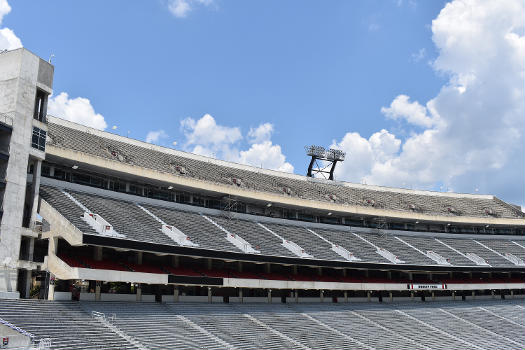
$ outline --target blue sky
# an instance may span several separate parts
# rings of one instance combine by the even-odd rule
[[[157,131],[149,140],[155,143],[187,150],[231,160],[304,174],[308,162],[303,147],[311,143],[342,148],[350,154],[336,176],[345,180],[403,187],[478,193],[491,193],[523,205],[523,156],[519,161],[512,158],[523,151],[523,123],[514,114],[506,127],[496,134],[493,125],[496,114],[506,115],[509,103],[517,103],[518,115],[524,107],[516,101],[473,108],[465,107],[495,94],[482,88],[496,79],[484,65],[474,60],[481,54],[470,46],[476,39],[476,33],[463,34],[462,25],[485,26],[487,31],[502,33],[487,44],[489,50],[506,53],[500,45],[508,45],[504,34],[511,31],[523,42],[522,15],[513,18],[508,5],[490,11],[494,16],[517,24],[499,28],[483,13],[477,14],[472,8],[481,10],[475,0],[471,0],[471,9],[462,7],[454,1],[445,12],[445,1],[384,0],[380,1],[236,1],[212,0],[102,1],[89,2],[10,0],[10,13],[5,14],[0,27],[10,28],[27,48],[46,59],[54,53],[55,77],[54,85],[55,99],[62,91],[68,94],[54,106],[53,114],[89,124],[96,114],[105,121],[106,129],[138,139],[145,140],[149,132]],[[476,145],[478,138],[505,139],[516,130],[518,136],[510,141],[514,147],[491,144]],[[76,110],[70,101],[80,97],[94,110],[90,112]],[[515,75],[524,69],[519,65],[499,74]],[[508,55],[488,64],[501,65],[513,55]],[[484,120],[479,112],[493,108]],[[453,134],[466,132],[470,141]],[[521,80],[504,87],[512,91]],[[466,20],[461,11],[474,12]],[[473,118],[481,118],[480,125],[472,125]],[[450,46],[450,38],[456,38],[459,44]],[[268,161],[268,155],[275,155],[278,161]],[[452,145],[458,154],[450,156]],[[77,118],[74,113],[89,115]]]

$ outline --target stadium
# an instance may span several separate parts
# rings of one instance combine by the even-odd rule
[[[31,349],[474,349],[522,349],[525,345],[525,217],[519,207],[489,195],[433,192],[348,183],[329,179],[285,173],[213,159],[151,144],[76,124],[47,114],[47,98],[52,92],[54,66],[24,48],[0,53],[0,188],[1,193],[0,260],[0,321],[4,348]],[[314,160],[343,161],[344,154],[309,146],[311,176]]]

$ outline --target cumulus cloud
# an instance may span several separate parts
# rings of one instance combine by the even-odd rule
[[[208,6],[212,4],[214,0],[168,0],[168,9],[175,17],[179,18],[183,18],[187,17],[190,12],[198,5],[203,5]]]
[[[153,131],[149,131],[146,136],[145,141],[145,142],[150,143],[157,143],[162,139],[164,139],[168,137],[167,133],[164,130],[160,129],[162,130]]]
[[[430,127],[434,122],[432,118],[427,115],[427,108],[419,104],[417,101],[411,102],[409,96],[401,94],[397,96],[392,102],[389,108],[383,107],[381,108],[381,112],[388,118],[397,120],[398,119],[403,119],[410,124],[426,127]]]
[[[197,120],[191,118],[187,118],[181,121],[181,128],[185,138],[185,143],[183,148],[197,154],[255,166],[270,169],[289,172],[293,172],[293,166],[287,162],[280,146],[272,143],[271,138],[274,128],[272,124],[268,123],[262,124],[255,128],[251,128],[246,136],[249,146],[248,150],[242,150],[242,141],[245,140],[239,127],[231,127],[219,125],[211,115],[207,114]]]
[[[523,148],[525,129],[525,40],[525,4],[520,0],[485,1],[477,0],[454,0],[446,5],[432,23],[432,38],[439,54],[432,64],[437,73],[446,75],[449,79],[436,96],[423,105],[405,95],[396,96],[390,105],[381,109],[386,118],[406,121],[407,126],[417,126],[424,129],[413,133],[402,141],[384,130],[367,139],[355,133],[347,133],[340,141],[335,141],[333,146],[348,151],[347,161],[336,169],[337,178],[377,184],[435,189],[441,186],[463,192],[474,192],[476,187],[483,193],[492,193],[508,200],[523,204],[525,165],[523,157]]]
[[[250,143],[259,143],[270,140],[272,134],[274,130],[273,124],[269,123],[265,123],[260,125],[256,128],[250,128],[249,132],[248,133],[248,139]]]
[[[89,99],[81,97],[73,98],[69,98],[68,93],[63,92],[58,95],[49,99],[48,106],[48,114],[64,119],[98,129],[103,130],[108,126],[103,116],[95,111]]]
[[[16,49],[22,47],[22,41],[17,37],[12,29],[6,27],[4,28],[0,28],[0,50],[11,50]],[[11,8],[7,1],[8,0],[0,0],[0,26],[2,23],[3,19],[11,10]]]

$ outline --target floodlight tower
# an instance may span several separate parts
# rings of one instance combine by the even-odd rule
[[[344,161],[346,153],[343,151],[334,149],[330,149],[326,150],[324,147],[320,146],[310,145],[312,146],[305,146],[306,154],[312,157],[308,168],[307,177],[314,177],[314,174],[320,174],[326,179],[325,174],[329,174],[328,177],[329,180],[333,180],[335,176],[333,176],[336,165],[338,161]],[[318,161],[326,162],[322,167]],[[314,169],[314,163],[316,166]]]

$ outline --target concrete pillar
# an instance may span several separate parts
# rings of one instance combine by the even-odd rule
[[[318,276],[322,276],[322,267],[318,267],[317,271],[318,269]]]
[[[95,299],[96,301],[100,301],[101,299],[101,281],[96,281],[95,295]]]
[[[346,291],[344,291],[344,302],[347,303],[348,303],[348,292]]]
[[[324,290],[320,290],[320,302],[323,303],[324,301]]]
[[[243,272],[243,266],[242,261],[239,261],[238,264],[238,270],[239,272]]]
[[[449,278],[453,278],[453,272],[449,272]]]
[[[347,270],[346,269],[342,269],[342,273],[343,277],[346,277],[347,275]]]
[[[469,272],[469,278],[472,279],[473,277],[473,273],[471,272]]]
[[[137,284],[136,293],[136,301],[141,301],[142,299],[142,295],[141,284]]]
[[[457,299],[456,298],[456,295],[454,290],[452,293],[453,300]]]
[[[298,294],[298,290],[295,290],[295,302],[298,303],[299,302],[298,299],[299,299]]]
[[[142,251],[138,251],[137,254],[136,258],[137,260],[137,264],[141,265],[143,262],[143,253]]]
[[[99,261],[101,261],[103,256],[103,248],[98,246],[94,247],[94,260]]]
[[[411,290],[410,295],[411,300],[414,300],[414,292],[412,291]]]
[[[371,302],[371,292],[369,291],[367,291],[367,301],[370,302]]]
[[[429,273],[429,280],[433,280],[433,274],[431,273]]]
[[[271,273],[271,265],[268,263],[265,265],[266,273]]]
[[[32,283],[32,271],[30,270],[26,270],[25,273],[25,293],[24,297],[27,298],[31,297],[30,296],[30,292]]]
[[[471,294],[473,299],[475,299],[475,295],[476,296],[474,289]]]
[[[408,275],[410,281],[413,281],[413,273],[411,272],[409,272]]]
[[[434,302],[435,298],[435,292],[433,291],[431,293],[432,299]]]
[[[243,289],[241,288],[239,288],[239,299],[240,303],[243,303]]]
[[[494,290],[491,290],[491,293],[492,299],[495,299],[495,295]]]
[[[514,298],[514,292],[515,291],[511,290],[510,291],[511,298]]]
[[[130,192],[130,184],[131,183],[127,182],[126,181],[125,188],[126,193]]]
[[[175,286],[174,288],[173,301],[175,302],[179,302],[179,291],[178,286]]]
[[[272,303],[272,300],[271,289],[268,289],[268,303]]]
[[[391,290],[389,293],[390,302],[393,302],[393,294]]]
[[[392,278],[392,272],[391,271],[387,271],[387,277],[390,281]]]
[[[212,303],[212,288],[210,287],[208,287],[208,303]]]
[[[369,270],[365,270],[365,277],[368,278],[369,278]]]
[[[297,275],[297,266],[295,265],[292,267],[293,275]]]
[[[31,202],[32,204],[31,211],[30,228],[34,228],[37,216],[38,203],[39,193],[40,182],[41,172],[42,160],[36,160],[34,164],[33,173],[33,180],[31,194]]]
[[[180,264],[179,260],[179,256],[172,256],[172,266],[176,268],[178,268]]]
[[[213,259],[209,258],[207,260],[207,268],[208,270],[212,270],[212,260]]]
[[[50,177],[54,177],[55,173],[55,168],[54,166],[50,166],[49,173]]]

